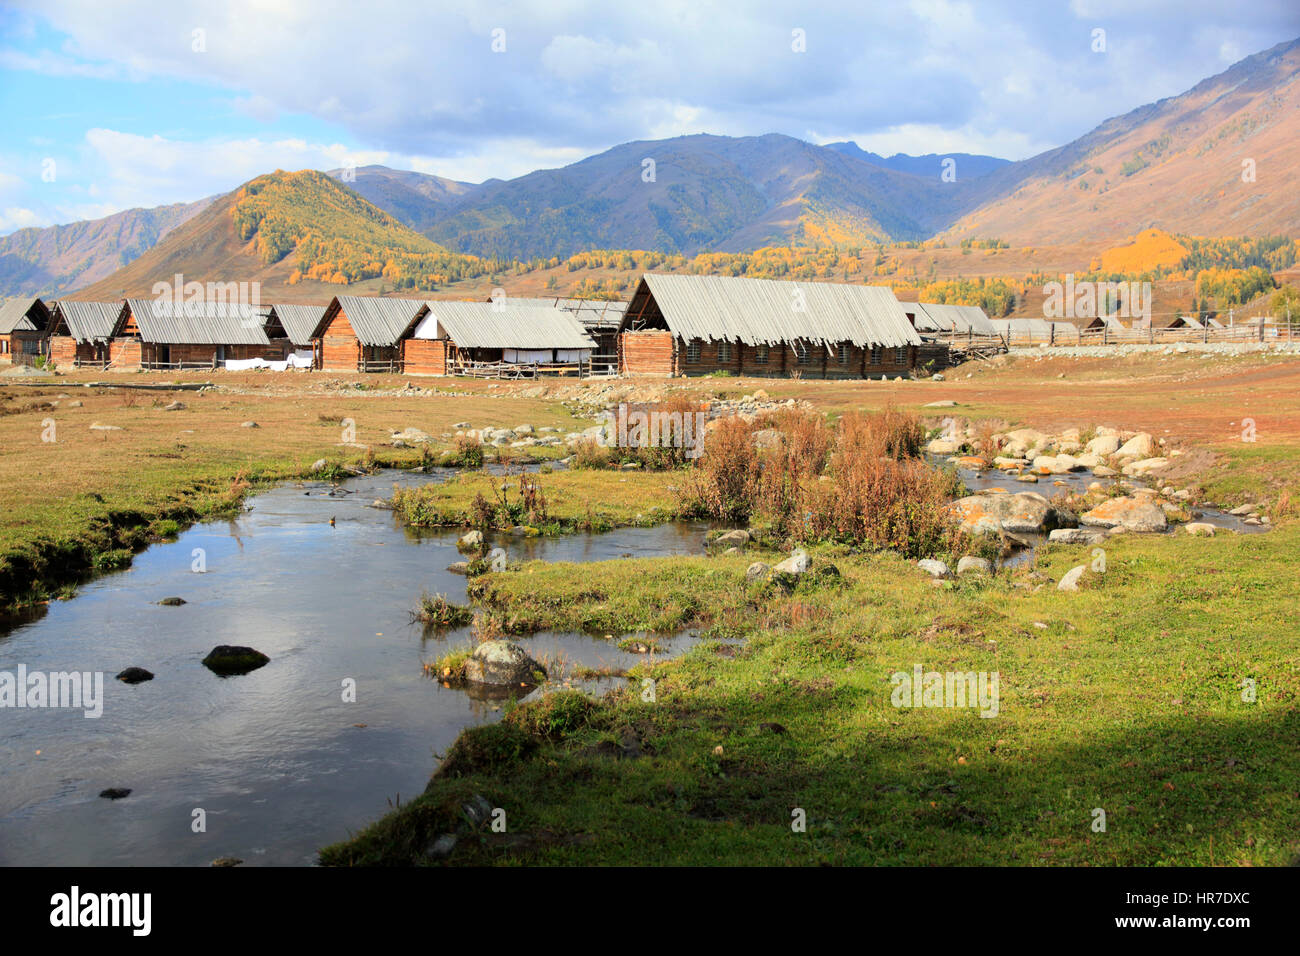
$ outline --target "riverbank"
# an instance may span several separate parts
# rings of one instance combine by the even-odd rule
[[[619,630],[656,622],[699,626],[705,642],[679,659],[635,668],[625,689],[593,703],[562,692],[516,708],[501,723],[463,733],[422,796],[320,855],[325,864],[840,865],[1285,865],[1300,855],[1300,764],[1294,751],[1300,689],[1291,625],[1300,526],[1291,524],[1264,535],[1222,535],[1211,539],[1123,536],[1106,543],[1106,572],[1088,574],[1080,592],[1059,592],[1053,584],[1073,564],[1092,560],[1088,547],[1047,545],[1033,567],[937,584],[898,556],[817,549],[813,563],[835,563],[842,581],[813,576],[790,592],[745,583],[745,565],[764,554],[534,566],[481,579],[478,596],[491,615],[535,628],[591,625]],[[981,717],[978,707],[896,707],[894,674],[922,671],[999,673],[997,716]],[[503,811],[507,829],[466,832],[460,807],[476,795]],[[459,833],[450,854],[436,840]],[[666,613],[686,593],[691,606]]]

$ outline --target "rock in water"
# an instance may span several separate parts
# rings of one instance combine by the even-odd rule
[[[457,546],[460,551],[472,551],[481,549],[484,540],[482,532],[476,529],[468,532],[458,540]]]
[[[1105,528],[1122,527],[1130,531],[1141,532],[1157,532],[1164,531],[1168,525],[1167,517],[1161,508],[1147,500],[1141,500],[1136,497],[1123,496],[1111,499],[1080,516],[1080,521],[1083,525]]]
[[[465,680],[472,683],[501,686],[536,685],[539,679],[545,677],[545,671],[541,664],[531,658],[523,648],[517,644],[502,640],[492,640],[479,645],[465,664]]]
[[[99,793],[99,797],[111,800],[116,800],[124,798],[133,791],[129,788],[107,788]]]
[[[214,648],[202,662],[209,669],[220,676],[234,676],[248,673],[269,663],[269,657],[253,648],[242,646],[221,645]]]
[[[181,606],[187,603],[185,600],[179,597],[171,596],[173,597],[165,597],[156,603],[162,606]]]
[[[146,681],[152,680],[155,675],[146,669],[140,667],[132,666],[125,669],[116,675],[116,679],[128,684],[134,684]]]

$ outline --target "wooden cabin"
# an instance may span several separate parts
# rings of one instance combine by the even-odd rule
[[[619,372],[660,376],[701,375],[727,370],[738,375],[820,378],[881,378],[911,375],[921,340],[892,291],[882,287],[708,276],[644,274],[619,324]]]
[[[596,345],[572,311],[531,303],[536,300],[505,299],[494,302],[429,301],[427,313],[404,344],[404,370],[415,374],[463,374],[505,378],[532,377],[545,374],[572,374],[580,377],[590,374],[592,357]]]
[[[571,312],[582,326],[585,333],[594,343],[590,364],[591,374],[618,374],[618,339],[620,327],[628,302],[614,300],[588,299],[556,296],[548,298],[531,298],[509,297],[505,300],[508,304],[555,308]]]
[[[281,361],[290,345],[272,309],[221,301],[175,303],[166,299],[129,299],[120,334],[109,341],[112,367],[139,367],[151,369],[219,368],[228,360],[263,359],[267,361]]]
[[[46,351],[45,341],[52,318],[51,310],[40,297],[17,297],[4,300],[0,305],[0,363],[33,365]]]
[[[428,304],[422,300],[374,297],[336,296],[325,309],[311,335],[315,357],[314,366],[325,371],[346,372],[403,372],[404,344],[417,324],[428,313]]]
[[[50,359],[56,366],[107,368],[111,363],[111,344],[114,338],[120,335],[129,309],[125,301],[111,302],[88,302],[61,300],[54,309],[51,322],[48,349]]]

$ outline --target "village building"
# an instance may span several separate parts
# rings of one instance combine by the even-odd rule
[[[925,338],[929,336],[952,338],[963,336],[970,338],[979,337],[996,337],[997,332],[987,314],[977,306],[950,304],[918,303],[899,302],[911,319],[914,327]]]
[[[50,359],[57,366],[107,368],[112,362],[111,345],[114,338],[120,334],[129,310],[125,301],[109,302],[89,302],[60,300],[54,309],[51,322],[48,349]]]
[[[418,323],[411,337],[404,342],[404,368],[408,373],[469,375],[516,378],[550,374],[589,375],[596,344],[573,311],[540,304],[535,300],[504,298],[488,302],[429,301],[427,314]]]
[[[648,273],[641,278],[624,314],[619,337],[619,367],[621,373],[669,376],[706,374],[723,371],[752,376],[796,376],[810,378],[876,378],[909,375],[915,366],[920,339],[893,293],[888,288],[827,283]]]
[[[306,305],[277,303],[269,308],[273,318],[283,330],[288,345],[285,356],[289,368],[315,368],[315,351],[312,337],[327,307],[323,305]]]
[[[404,344],[416,325],[428,312],[429,304],[422,300],[374,297],[336,296],[325,309],[311,335],[315,357],[314,368],[338,372],[403,372]]]
[[[573,313],[588,336],[595,343],[590,362],[590,375],[614,375],[618,373],[618,341],[619,329],[628,304],[624,301],[562,297],[550,298],[507,298],[508,302],[518,305],[533,305],[550,308],[557,308]]]
[[[220,301],[174,303],[166,299],[128,299],[126,316],[117,335],[109,342],[113,367],[139,367],[151,369],[220,368],[228,361],[267,360],[282,361],[290,344],[271,310]]]
[[[0,363],[32,365],[44,354],[46,338],[52,317],[50,308],[40,297],[19,297],[7,299],[0,304]]]

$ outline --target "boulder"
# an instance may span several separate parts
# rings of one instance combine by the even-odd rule
[[[122,430],[120,426],[107,425],[96,422],[90,425],[88,429],[92,430],[106,432],[111,431]]]
[[[449,565],[447,569],[450,573],[464,575],[468,575],[469,571],[469,566],[468,562],[462,561],[457,561]]]
[[[184,403],[179,401],[174,401],[163,407],[163,411],[175,411],[184,410],[186,407]]]
[[[534,427],[530,424],[522,424],[517,426],[512,430],[514,435],[522,437],[523,436],[533,435],[535,431]]]
[[[962,530],[968,533],[984,533],[1001,530],[1013,532],[1042,532],[1050,522],[1051,507],[1046,498],[1034,492],[1020,492],[1013,494],[995,494],[986,492],[958,499],[948,507],[960,519]]]
[[[992,572],[993,568],[991,561],[982,557],[970,556],[964,556],[958,561],[957,568],[957,572],[958,576],[971,573],[975,573],[988,574]]]
[[[810,559],[806,551],[800,548],[796,548],[789,557],[776,565],[772,569],[774,573],[798,575],[805,573],[810,566]]]
[[[1157,469],[1164,467],[1169,462],[1163,456],[1143,459],[1126,464],[1121,470],[1124,475],[1132,477],[1142,477]]]
[[[1217,530],[1216,526],[1205,522],[1192,522],[1185,525],[1185,529],[1187,533],[1195,536],[1212,536],[1216,534]]]
[[[746,569],[746,582],[752,582],[764,580],[769,576],[770,570],[769,566],[762,562],[754,562]]]
[[[1150,433],[1138,433],[1131,438],[1118,448],[1115,453],[1117,457],[1123,458],[1142,459],[1150,458],[1155,450],[1155,443]]]
[[[1033,459],[1032,466],[1035,472],[1042,475],[1067,474],[1072,468],[1074,461],[1066,456],[1039,456]]]
[[[940,455],[952,455],[957,453],[961,450],[962,442],[955,439],[950,439],[936,438],[927,443],[926,447],[926,451],[931,454]]]
[[[249,420],[241,423],[240,428],[260,428],[260,425],[255,421]]]
[[[768,450],[779,447],[782,442],[781,434],[777,430],[768,428],[760,430],[755,432],[752,437],[752,441],[755,447],[761,450]]]
[[[458,540],[457,545],[458,550],[463,551],[476,551],[482,548],[484,542],[483,533],[479,530],[475,529],[469,531]]]
[[[723,548],[736,547],[743,547],[750,542],[751,537],[748,531],[741,529],[732,529],[724,532],[714,539],[712,543],[715,547]]]
[[[116,675],[116,679],[128,684],[135,684],[153,679],[155,675],[146,669],[140,667],[132,666],[125,669]]]
[[[221,645],[214,648],[202,662],[208,669],[222,677],[246,674],[269,663],[269,657],[251,647],[241,646]]]
[[[957,459],[956,463],[959,467],[978,471],[982,471],[988,468],[988,463],[984,458],[977,456],[962,456]]]
[[[1110,499],[1080,516],[1080,523],[1092,527],[1107,528],[1122,527],[1126,530],[1140,532],[1153,532],[1164,531],[1169,524],[1163,509],[1147,500],[1142,500],[1137,497],[1124,496]]]
[[[545,675],[545,669],[519,645],[506,640],[491,640],[480,644],[467,661],[465,667],[465,680],[470,683],[500,686],[536,685]]]
[[[417,428],[411,427],[407,427],[401,431],[392,433],[391,438],[395,441],[400,440],[408,443],[419,444],[432,442],[433,439],[431,435]]]
[[[161,606],[181,606],[187,603],[183,598],[172,596],[170,597],[166,597],[155,603]]]
[[[1084,447],[1085,453],[1103,458],[1107,457],[1116,453],[1120,446],[1120,441],[1117,435],[1102,435],[1099,430],[1098,435],[1089,441]]]
[[[312,464],[311,469],[312,472],[318,472],[324,470],[327,465],[327,461],[324,457],[317,460]]]
[[[1107,537],[1106,532],[1099,529],[1075,528],[1059,528],[1051,531],[1049,535],[1049,541],[1053,543],[1068,544],[1082,544],[1089,545],[1099,543]]]
[[[922,559],[917,562],[917,567],[936,578],[948,578],[952,576],[951,571],[945,563],[936,559]]]
[[[1057,589],[1061,591],[1078,591],[1080,581],[1087,569],[1086,565],[1081,565],[1073,568],[1068,572],[1064,576],[1058,584]]]

